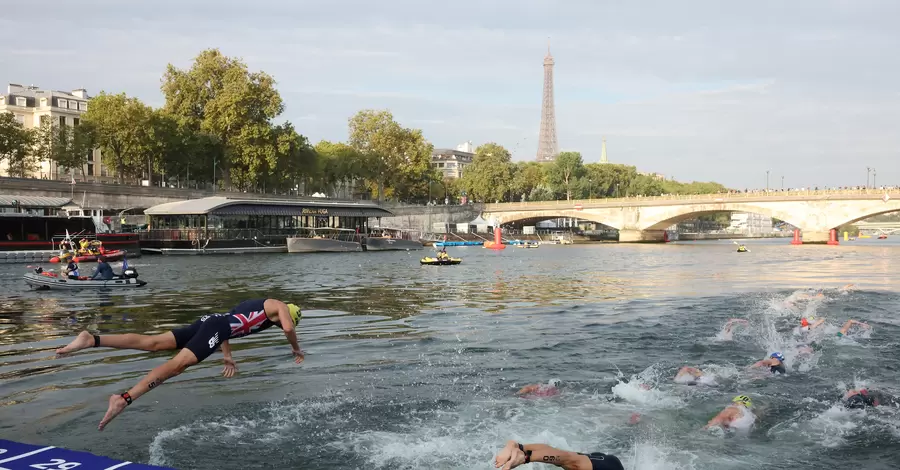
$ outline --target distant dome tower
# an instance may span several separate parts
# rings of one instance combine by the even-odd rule
[[[558,151],[558,145],[555,118],[553,72],[554,60],[551,54],[548,40],[548,51],[544,61],[544,77],[542,109],[537,157],[537,162],[547,162],[554,161]]]

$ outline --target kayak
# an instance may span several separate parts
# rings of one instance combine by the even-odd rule
[[[49,289],[72,290],[80,289],[129,288],[141,287],[147,284],[146,281],[137,279],[136,272],[133,277],[126,277],[118,276],[110,280],[91,280],[87,277],[83,277],[77,280],[58,275],[51,272],[27,273],[23,277],[27,285],[44,290]]]
[[[119,261],[123,259],[127,253],[123,250],[113,250],[100,254],[82,254],[74,256],[74,260],[76,263],[85,262],[96,262],[98,257],[103,256],[108,261]],[[65,262],[71,255],[71,253],[65,253],[50,259],[50,263],[56,263]]]
[[[462,258],[439,259],[431,257],[425,257],[420,260],[421,265],[457,265],[462,262]]]
[[[741,250],[743,249],[738,249],[737,252],[740,253],[744,253],[749,251],[745,249]]]

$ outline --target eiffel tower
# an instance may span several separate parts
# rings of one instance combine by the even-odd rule
[[[558,153],[558,146],[555,117],[553,72],[554,60],[550,52],[549,43],[548,44],[548,51],[544,61],[544,78],[542,108],[537,158],[537,162],[549,162],[553,161]]]

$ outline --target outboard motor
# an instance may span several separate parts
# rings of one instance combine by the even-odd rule
[[[122,277],[125,278],[136,278],[138,277],[138,273],[135,268],[131,267],[129,267],[123,271]]]

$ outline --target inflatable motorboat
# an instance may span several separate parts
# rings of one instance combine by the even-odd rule
[[[457,265],[462,262],[462,258],[450,258],[440,259],[432,257],[425,257],[420,260],[420,265]]]
[[[91,280],[89,277],[83,276],[78,279],[71,279],[66,276],[61,276],[56,273],[43,271],[40,267],[32,273],[26,273],[24,276],[25,283],[40,290],[52,289],[65,290],[85,289],[128,288],[142,287],[148,283],[137,278],[137,271],[132,268],[126,269],[122,275],[118,275],[112,279],[108,280]]]
[[[113,250],[102,253],[93,252],[89,253],[82,253],[74,255],[74,260],[76,263],[87,262],[96,262],[100,256],[104,257],[109,262],[122,260],[127,253],[123,250]],[[72,252],[61,252],[59,256],[52,257],[50,260],[51,263],[67,263],[72,256]]]

